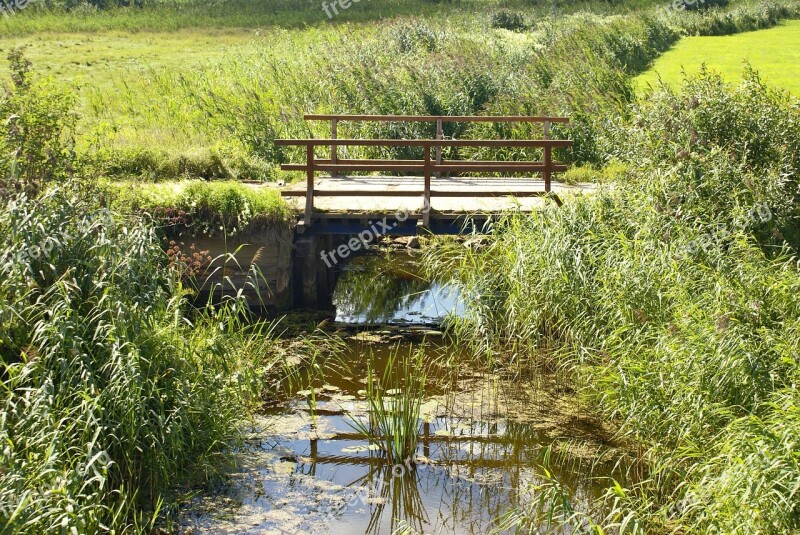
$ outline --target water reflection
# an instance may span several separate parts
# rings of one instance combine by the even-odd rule
[[[354,258],[341,268],[333,299],[337,311],[336,320],[343,323],[364,324],[386,323],[407,324],[437,324],[449,314],[462,315],[463,311],[459,294],[453,287],[430,282],[421,276],[414,258],[408,254],[395,254],[389,255],[367,255]]]
[[[232,473],[226,486],[202,498],[184,516],[182,524],[190,527],[192,533],[390,535],[406,527],[409,533],[476,535],[491,532],[500,517],[518,506],[538,500],[530,490],[544,481],[540,467],[542,451],[557,442],[575,441],[587,451],[599,445],[596,429],[585,429],[586,422],[541,385],[455,367],[434,364],[462,360],[435,335],[414,343],[392,333],[429,329],[392,327],[375,332],[386,332],[386,340],[350,337],[348,353],[315,384],[316,400],[313,418],[310,404],[301,392],[263,416],[261,428],[253,434],[240,455],[240,470]],[[335,297],[338,321],[370,323],[435,322],[449,312],[460,313],[457,294],[439,300],[445,289],[431,285],[418,276],[411,257],[395,254],[393,258],[366,256],[354,260],[341,274]],[[429,378],[416,456],[400,469],[386,463],[380,452],[352,428],[350,418],[366,418],[366,361],[374,356],[377,372],[381,374],[391,352],[425,350]],[[565,486],[575,503],[584,504],[600,494],[602,486],[589,476],[585,466],[572,461],[551,463],[548,471]],[[593,476],[611,475],[610,471],[595,468]]]
[[[414,459],[400,468],[388,465],[380,452],[351,427],[349,418],[366,416],[364,353],[373,352],[379,361],[394,350],[389,345],[367,348],[355,343],[340,370],[324,378],[328,385],[319,384],[315,419],[301,394],[264,416],[262,429],[253,435],[241,453],[242,467],[215,496],[210,497],[205,511],[194,510],[186,522],[196,533],[279,534],[391,535],[403,527],[411,533],[474,535],[489,533],[499,518],[517,506],[538,499],[529,490],[543,481],[540,467],[542,451],[558,436],[579,437],[583,430],[562,420],[544,425],[553,407],[540,404],[524,392],[524,385],[492,375],[468,374],[446,388],[434,383],[426,399],[426,415],[419,425],[422,431]],[[550,465],[552,476],[564,483],[575,503],[584,503],[601,492],[601,485],[588,477],[585,468],[568,462]],[[448,348],[429,342],[425,349],[434,361]],[[519,408],[528,418],[518,418]]]

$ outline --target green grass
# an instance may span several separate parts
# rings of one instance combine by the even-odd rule
[[[613,4],[595,1],[560,4],[486,0],[435,3],[422,0],[360,2],[329,23],[317,2],[290,3],[282,0],[251,2],[231,0],[212,4],[181,0],[147,8],[88,12],[43,12],[34,8],[8,20],[0,42],[0,57],[16,46],[26,46],[36,74],[75,87],[78,97],[76,151],[88,174],[151,181],[187,178],[273,180],[281,176],[277,166],[291,156],[271,144],[274,137],[309,135],[309,127],[300,119],[304,112],[460,114],[569,114],[575,116],[573,160],[597,164],[601,156],[592,144],[596,131],[586,123],[633,98],[629,77],[645,69],[685,31],[719,33],[767,27],[790,12],[785,5],[763,5],[740,0],[729,11],[700,14],[674,14],[665,19],[652,17],[653,2],[645,0]],[[351,133],[355,135],[427,135],[417,127],[406,130],[386,125]],[[495,27],[507,11],[522,16],[517,32]],[[449,135],[495,135],[499,133],[455,124]],[[513,136],[531,135],[523,127],[501,132]]]
[[[168,154],[160,160],[174,160],[177,155],[200,155],[215,145],[216,139],[205,132],[187,126],[186,121],[164,117],[165,101],[174,100],[180,93],[165,94],[162,87],[155,82],[158,77],[168,75],[172,77],[189,76],[194,72],[219,68],[225,59],[235,54],[247,59],[256,53],[258,39],[255,31],[244,29],[227,31],[206,29],[202,30],[185,30],[172,33],[133,33],[109,31],[77,33],[48,32],[20,37],[5,37],[0,40],[0,64],[6,65],[5,57],[14,47],[23,47],[38,76],[49,77],[74,89],[78,96],[77,112],[83,119],[79,125],[79,143],[84,150],[96,145],[97,136],[114,135],[115,146],[150,148]],[[166,165],[161,174],[174,177],[179,172]],[[181,109],[179,113],[186,119],[192,118],[189,111]],[[129,174],[137,174],[134,168]]]
[[[775,28],[727,36],[695,36],[683,38],[670,50],[657,59],[652,68],[636,78],[637,87],[643,88],[657,84],[659,79],[672,86],[677,86],[683,78],[683,72],[692,73],[698,71],[703,64],[710,70],[717,72],[730,81],[734,81],[741,78],[745,62],[758,71],[764,81],[770,85],[787,90],[800,97],[800,77],[797,72],[800,67],[800,20],[791,20],[783,22]]]
[[[210,2],[199,0],[175,0],[152,3],[143,9],[118,8],[101,11],[90,9],[64,10],[27,9],[17,16],[0,20],[0,34],[18,36],[46,32],[98,32],[112,30],[135,32],[172,32],[188,28],[218,30],[262,29],[274,27],[287,28],[300,28],[328,23],[369,22],[400,17],[446,17],[456,15],[467,15],[479,11],[503,9],[531,10],[531,2],[524,0],[462,0],[457,2],[416,0],[365,0],[341,11],[331,21],[323,10],[321,0],[225,0]],[[544,2],[538,7],[541,12],[562,14],[583,11],[606,13],[625,11],[659,5],[659,0],[628,0],[622,6],[596,0],[564,3]]]
[[[116,211],[128,214],[150,213],[163,223],[174,225],[188,225],[191,232],[212,235],[222,232],[233,235],[259,229],[264,225],[288,222],[290,210],[277,189],[242,184],[234,181],[216,181],[210,182],[195,180],[188,181],[143,184],[126,181],[104,182],[103,187],[107,204]]]

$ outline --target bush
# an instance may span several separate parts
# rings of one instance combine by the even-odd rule
[[[394,26],[391,30],[391,35],[397,44],[398,50],[402,53],[407,53],[417,51],[432,52],[437,50],[442,37],[429,26],[423,23],[417,23],[415,24],[405,24]]]
[[[520,13],[503,10],[493,14],[491,20],[491,28],[498,28],[518,32],[526,29],[526,25],[524,17]]]
[[[688,0],[684,0],[685,9],[690,11],[695,10],[701,10],[715,8],[720,8],[725,7],[729,4],[729,0],[696,0],[692,1]]]
[[[4,88],[0,101],[0,200],[18,192],[25,192],[34,196],[47,184],[64,180],[73,172],[73,140],[76,118],[73,114],[74,96],[53,82],[46,80],[34,80],[30,71],[31,64],[24,56],[22,48],[12,49],[8,56],[11,68],[12,87]]]
[[[664,86],[631,108],[632,120],[621,119],[607,126],[601,149],[607,155],[639,169],[643,178],[646,170],[659,169],[661,180],[645,179],[640,186],[650,194],[661,210],[689,221],[731,225],[740,212],[761,204],[768,205],[774,216],[757,230],[760,243],[779,245],[786,241],[796,250],[800,249],[800,109],[789,94],[769,89],[752,70],[748,69],[743,82],[736,86],[727,85],[719,76],[703,72],[688,79],[678,93]]]

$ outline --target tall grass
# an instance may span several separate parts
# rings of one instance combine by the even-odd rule
[[[369,406],[368,422],[353,418],[351,425],[367,439],[379,445],[388,463],[406,465],[413,463],[420,432],[420,413],[425,391],[426,379],[423,351],[419,350],[406,353],[397,348],[388,358],[383,373],[379,376],[374,353],[370,357],[368,368],[367,395]]]
[[[797,187],[800,111],[794,98],[768,90],[752,72],[739,86],[729,86],[708,73],[687,81],[678,93],[663,88],[631,107],[627,116],[607,125],[601,143],[611,160],[602,173],[614,184],[591,199],[580,199],[537,214],[512,216],[496,226],[493,239],[483,250],[454,245],[432,252],[428,259],[432,273],[450,272],[465,288],[473,313],[455,328],[460,338],[500,354],[531,354],[544,347],[551,365],[569,368],[583,391],[628,438],[649,448],[640,460],[647,467],[632,487],[608,492],[609,513],[595,519],[599,526],[618,526],[624,518],[646,532],[675,530],[693,533],[785,533],[800,529],[797,499],[800,486],[797,451],[798,377],[797,355],[800,348],[800,266],[797,261],[800,206]],[[760,216],[753,208],[767,207]]]
[[[272,354],[269,339],[242,324],[243,304],[235,299],[215,309],[188,315],[179,274],[167,268],[167,259],[154,232],[144,224],[126,221],[61,189],[36,200],[17,198],[0,212],[0,234],[5,237],[0,256],[0,351],[3,385],[0,394],[0,523],[2,533],[82,533],[148,531],[162,504],[171,499],[177,486],[201,482],[217,472],[223,453],[237,441],[236,423],[257,401],[261,389],[258,370]]]

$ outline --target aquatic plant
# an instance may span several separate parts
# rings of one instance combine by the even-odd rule
[[[421,350],[402,352],[398,348],[389,355],[381,374],[374,355],[370,355],[366,388],[369,413],[367,421],[357,418],[351,418],[350,425],[372,443],[378,444],[384,453],[386,461],[393,464],[413,465],[414,457],[420,432],[420,414],[427,377],[423,359],[425,354]]]

